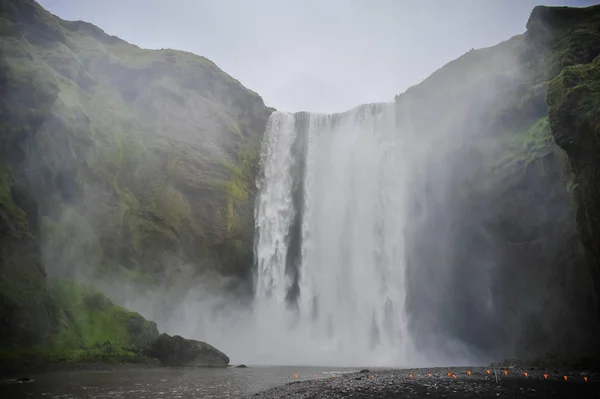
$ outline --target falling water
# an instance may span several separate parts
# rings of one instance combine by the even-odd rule
[[[402,162],[406,144],[396,129],[393,104],[371,104],[361,106],[345,113],[332,115],[274,112],[268,123],[261,157],[262,167],[256,211],[256,237],[255,255],[257,264],[255,314],[260,331],[271,340],[268,348],[263,349],[257,361],[274,364],[326,364],[398,366],[412,362],[406,329],[404,280],[405,266],[403,230],[405,223],[405,194],[407,183],[407,162]]]

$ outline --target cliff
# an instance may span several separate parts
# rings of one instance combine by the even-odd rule
[[[493,47],[471,51],[437,71],[423,82],[396,97],[398,129],[407,135],[423,162],[414,164],[413,172],[412,215],[407,233],[408,279],[407,305],[410,328],[421,350],[446,354],[449,358],[469,356],[489,360],[509,355],[525,358],[539,358],[550,354],[573,361],[593,357],[598,348],[598,274],[597,195],[592,176],[597,176],[597,162],[598,114],[597,56],[600,52],[599,20],[600,6],[583,9],[538,7],[533,10],[525,33]],[[422,331],[439,332],[425,335]]]
[[[65,21],[52,15],[32,0],[17,1],[3,0],[0,4],[0,179],[0,307],[2,320],[1,345],[37,345],[51,342],[62,319],[61,308],[49,292],[55,280],[118,281],[129,287],[149,287],[159,293],[162,287],[177,286],[181,295],[208,273],[230,277],[231,284],[225,288],[245,295],[251,292],[253,231],[254,183],[261,139],[270,111],[259,97],[203,57],[175,50],[143,50],[82,21]]]
[[[569,11],[538,8],[531,17],[546,30],[551,29],[558,32],[558,41],[549,43],[548,50],[563,60],[561,71],[549,82],[548,101],[549,120],[552,132],[557,144],[566,151],[573,169],[573,194],[577,207],[576,218],[581,240],[585,249],[596,293],[596,301],[600,296],[600,126],[600,7],[596,6],[585,10]],[[570,22],[577,19],[577,24]],[[600,317],[600,307],[597,307]]]
[[[217,289],[244,295],[251,293],[253,214],[260,141],[270,112],[261,99],[203,57],[175,50],[143,50],[82,21],[62,21],[31,0],[0,0],[0,358],[12,363],[24,358],[48,360],[124,359],[128,361],[147,361],[142,352],[159,333],[153,323],[116,305],[96,291],[64,280],[86,281],[109,292],[114,281],[123,284],[110,292],[110,298],[120,304],[131,289],[148,289],[160,297],[162,291],[174,287],[158,313],[167,314],[186,292],[209,276],[225,276],[226,285]],[[599,140],[600,6],[583,9],[535,7],[524,33],[496,46],[468,52],[396,98],[398,131],[407,136],[413,157],[410,214],[406,232],[407,284],[406,300],[409,328],[420,350],[455,358],[494,359],[507,354],[534,359],[547,353],[578,360],[597,352],[600,287]],[[174,337],[167,342],[202,352],[207,345]]]

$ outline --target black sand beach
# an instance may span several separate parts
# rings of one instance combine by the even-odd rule
[[[255,399],[296,398],[308,399],[313,398],[410,398],[414,399],[431,398],[600,398],[600,375],[583,371],[561,372],[557,370],[520,370],[510,369],[505,376],[503,369],[493,370],[488,374],[486,369],[449,368],[393,370],[348,374],[325,379],[306,381],[296,381],[246,397]]]

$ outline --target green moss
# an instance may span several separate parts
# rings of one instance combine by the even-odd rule
[[[10,169],[7,165],[0,164],[0,217],[5,220],[3,222],[10,225],[15,224],[16,229],[21,232],[25,232],[28,231],[27,219],[24,211],[14,204],[12,196],[12,178]]]
[[[226,181],[218,180],[215,182],[215,186],[223,191],[227,198],[227,199],[232,201],[232,203],[238,205],[243,203],[247,200],[248,196],[248,183],[238,176],[235,170],[240,170],[235,166],[231,166],[230,172],[235,171],[229,175],[231,180]]]
[[[55,324],[55,329],[48,342],[44,345],[23,346],[18,344],[0,347],[0,363],[16,365],[23,364],[61,362],[89,362],[96,361],[122,363],[120,362],[146,362],[150,360],[144,356],[137,347],[135,339],[128,327],[130,320],[142,318],[137,313],[131,312],[113,304],[101,293],[69,281],[60,281],[55,284],[45,300],[54,303],[58,310],[58,318]],[[0,278],[0,292],[6,292],[4,282]],[[151,328],[150,322],[145,321],[144,328]]]
[[[189,216],[191,211],[190,206],[185,197],[179,192],[172,187],[168,187],[158,195],[154,209],[156,215],[167,225],[176,230],[179,230],[184,219]]]
[[[166,179],[176,179],[179,177],[181,166],[184,161],[183,155],[178,152],[176,153],[171,153],[167,154],[167,159],[165,169]]]
[[[240,139],[243,139],[243,137],[239,126],[237,122],[233,121],[230,121],[227,126],[228,132],[235,135]]]
[[[550,154],[555,146],[554,140],[550,132],[548,117],[542,117],[524,131],[505,132],[502,138],[503,154],[497,163],[496,168],[509,168],[516,167],[520,169],[527,164],[538,161]]]
[[[53,333],[56,324],[58,312],[56,304],[49,296],[46,290],[44,272],[40,264],[40,260],[35,252],[35,243],[30,236],[5,237],[4,238],[9,244],[10,248],[4,248],[0,262],[0,314],[2,314],[2,328],[0,332],[0,347],[12,345],[31,345],[47,343]]]
[[[65,324],[56,336],[53,343],[56,347],[72,349],[85,348],[98,348],[104,346],[109,341],[111,348],[130,347],[133,343],[127,328],[127,321],[136,314],[113,304],[101,294],[88,288],[83,287],[70,282],[60,282],[53,288],[52,293],[63,310],[71,323]]]
[[[36,179],[24,182],[28,189],[34,187],[42,219],[42,240],[47,262],[69,275],[83,270],[87,276],[111,272],[138,281],[148,281],[141,276],[146,272],[154,279],[158,273],[153,265],[159,251],[184,253],[193,262],[212,263],[222,239],[251,240],[247,235],[242,239],[240,233],[253,227],[251,209],[260,135],[253,133],[267,118],[268,112],[259,96],[247,90],[206,58],[175,50],[145,50],[108,35],[89,23],[63,21],[47,13],[36,3],[26,0],[34,20],[21,19],[21,14],[2,13],[0,29],[10,34],[0,38],[1,49],[0,74],[11,96],[0,101],[3,131],[1,150],[23,149],[25,160],[36,159]],[[78,188],[73,195],[62,192],[57,183],[66,173]],[[45,25],[54,36],[53,40],[40,36]],[[255,154],[249,158],[241,149],[248,147]]]
[[[241,226],[244,224],[244,216],[241,207],[248,203],[256,174],[256,170],[258,166],[258,152],[248,145],[242,143],[237,153],[237,164],[221,161],[220,164],[225,170],[229,180],[215,180],[214,185],[224,194],[223,211],[225,230],[228,236],[232,236],[239,234]]]
[[[42,217],[41,231],[46,265],[50,265],[56,270],[61,270],[70,275],[75,275],[78,271],[91,270],[98,265],[102,256],[102,248],[95,230],[88,220],[71,207],[63,206],[57,213],[56,218]]]
[[[552,131],[556,133],[559,144],[570,136],[572,131],[600,131],[600,98],[597,94],[600,90],[600,56],[597,56],[592,63],[566,67],[550,82],[548,96],[549,113],[552,117],[551,122]],[[568,146],[567,142],[561,143]]]
[[[585,60],[585,54],[593,54],[600,50],[600,33],[597,29],[597,25],[600,21],[596,17],[596,20],[587,22],[583,21],[563,34],[555,46],[549,61],[549,68],[550,76],[555,76],[561,72],[564,68],[575,65],[589,62],[590,60]]]
[[[120,266],[119,270],[126,278],[135,283],[142,285],[148,286],[156,283],[155,279],[150,275],[141,271],[139,265],[136,269],[125,267]]]
[[[173,230],[169,229],[168,227],[154,221],[138,218],[133,227],[134,232],[133,242],[137,249],[141,252],[146,248],[150,247],[158,242],[162,243],[160,247],[164,248],[173,247],[177,244],[178,239]]]

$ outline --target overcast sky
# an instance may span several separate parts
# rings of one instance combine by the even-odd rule
[[[471,49],[490,46],[523,32],[531,10],[536,4],[581,6],[600,3],[597,0],[306,0],[38,0],[49,11],[67,20],[84,20],[97,25],[105,31],[144,48],[172,48],[189,51],[207,57],[247,87],[259,93],[268,105],[286,111],[338,112],[369,102],[392,101],[395,95],[420,82],[435,70]]]

